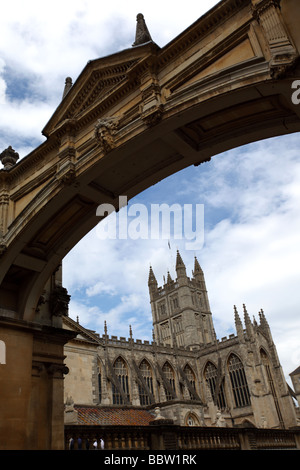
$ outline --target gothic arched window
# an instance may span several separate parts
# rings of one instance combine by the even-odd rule
[[[198,418],[192,413],[190,413],[187,418],[186,421],[187,426],[199,426],[200,424]]]
[[[115,374],[119,382],[121,388],[124,393],[127,397],[128,401],[130,400],[129,390],[128,373],[126,365],[124,360],[120,357],[116,359],[116,360],[113,367],[114,369]],[[113,404],[124,404],[124,400],[122,395],[118,389],[115,385],[116,384],[112,384],[113,400]]]
[[[163,367],[162,370],[166,379],[167,380],[169,384],[171,389],[175,392],[175,377],[174,372],[172,368],[169,363],[166,362]],[[168,400],[172,400],[174,398],[173,397],[169,391],[169,390],[165,388],[165,393],[167,401]]]
[[[143,360],[140,365],[139,369],[148,388],[152,395],[153,395],[153,381],[152,372],[151,368],[149,364],[146,360]],[[150,403],[150,399],[149,395],[145,389],[139,384],[138,386],[139,390],[140,405],[149,405]]]
[[[213,363],[209,362],[208,362],[205,368],[204,375],[211,394],[213,400],[215,401],[216,386],[217,380],[217,368]],[[216,402],[219,409],[223,409],[226,408],[226,401],[224,389],[224,384],[223,379],[222,381],[219,388],[218,396]]]
[[[243,365],[240,359],[234,354],[229,357],[228,364],[229,374],[236,407],[242,407],[250,405],[250,395],[249,391],[246,377]]]
[[[186,365],[184,369],[184,372],[189,382],[195,391],[196,391],[196,381],[194,373],[189,365]],[[193,400],[195,399],[195,397],[189,390],[190,399]]]

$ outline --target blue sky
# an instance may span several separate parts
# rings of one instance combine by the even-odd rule
[[[251,144],[216,156],[208,163],[186,169],[168,178],[139,195],[129,204],[143,203],[148,209],[155,203],[204,205],[204,244],[200,250],[186,250],[185,240],[171,239],[169,248],[167,239],[149,240],[101,240],[95,228],[64,259],[64,284],[71,294],[70,317],[79,319],[82,324],[102,334],[104,321],[108,321],[108,334],[127,337],[131,325],[135,339],[151,339],[152,327],[147,282],[150,262],[160,285],[168,271],[175,277],[174,265],[177,247],[179,248],[191,276],[195,253],[204,271],[215,326],[218,338],[234,333],[233,305],[236,304],[242,316],[242,303],[246,304],[250,316],[256,316],[262,307],[268,319],[283,367],[286,376],[300,365],[300,295],[299,291],[300,263],[299,235],[300,231],[299,201],[300,197],[300,158],[299,154],[300,134],[294,134]],[[3,6],[0,22],[0,150],[11,146],[23,157],[44,140],[40,133],[61,100],[65,78],[70,75],[75,80],[88,61],[130,47],[135,40],[136,13],[143,12],[153,40],[162,47],[214,5],[216,1],[190,1],[187,6],[169,1],[139,2],[135,0],[126,3],[118,1],[103,4],[95,0],[52,1],[46,15],[43,2],[15,0]]]

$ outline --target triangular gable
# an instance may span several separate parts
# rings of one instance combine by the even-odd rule
[[[157,44],[150,43],[124,50],[120,52],[101,58],[89,61],[75,82],[70,88],[67,94],[63,97],[61,102],[41,133],[47,137],[66,120],[76,119],[83,116],[93,107],[102,101],[108,93],[111,93],[113,89],[117,89],[121,84],[125,83],[129,80],[130,70],[142,59],[148,56],[153,50],[158,48]]]
[[[63,317],[63,328],[78,333],[74,340],[80,340],[85,341],[99,345],[101,342],[99,335],[85,328],[77,322],[72,319],[69,317]]]

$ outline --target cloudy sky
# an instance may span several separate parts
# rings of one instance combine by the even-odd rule
[[[233,311],[234,303],[242,316],[242,304],[246,304],[249,314],[258,318],[258,312],[262,307],[269,322],[286,378],[300,363],[300,255],[299,242],[300,222],[299,204],[300,196],[300,134],[295,134],[256,143],[215,156],[212,161],[198,167],[191,167],[170,177],[136,197],[129,205],[143,204],[149,211],[153,204],[187,204],[204,208],[203,246],[187,250],[186,240],[170,237],[155,239],[103,239],[97,227],[85,237],[64,260],[64,283],[71,295],[70,316],[75,319],[78,315],[81,324],[102,334],[104,321],[108,321],[108,334],[128,337],[130,324],[136,339],[152,339],[152,325],[147,282],[150,263],[160,285],[169,270],[173,279],[176,274],[174,269],[176,250],[180,251],[191,276],[195,254],[204,270],[216,330],[218,338],[235,333]],[[218,2],[214,0],[180,2],[156,1],[102,2],[98,0],[52,0],[51,7],[45,8],[44,2],[33,0],[13,0],[1,8],[0,27],[0,151],[10,145],[23,157],[44,140],[40,132],[60,102],[66,77],[71,76],[75,80],[88,61],[131,47],[135,37],[136,14],[142,12],[153,39],[161,48]]]

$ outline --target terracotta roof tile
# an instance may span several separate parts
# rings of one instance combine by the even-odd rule
[[[125,408],[94,407],[80,406],[76,405],[75,408],[78,413],[78,424],[85,425],[113,425],[136,426],[148,426],[150,421],[153,421],[154,417],[150,412],[141,409]]]

